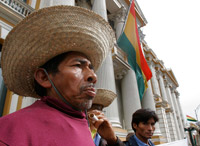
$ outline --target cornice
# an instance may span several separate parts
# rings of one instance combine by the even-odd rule
[[[163,73],[165,76],[165,78],[169,79],[171,83],[173,83],[175,87],[179,87],[179,85],[177,81],[173,75],[172,77],[172,73],[171,75],[168,69],[164,69],[163,72]]]

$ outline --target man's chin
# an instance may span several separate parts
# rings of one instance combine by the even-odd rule
[[[149,139],[151,139],[153,135],[147,135],[146,137]]]
[[[79,104],[79,108],[82,110],[87,110],[91,108],[92,104],[92,100],[93,99],[89,100],[83,102]]]

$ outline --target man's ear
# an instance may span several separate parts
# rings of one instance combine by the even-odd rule
[[[136,123],[133,123],[133,128],[136,129],[138,128],[136,127],[138,127]]]
[[[38,83],[39,84],[43,87],[46,88],[50,88],[51,86],[51,85],[50,81],[49,81],[47,76],[42,68],[40,68],[36,69],[36,71],[34,73],[34,77],[35,79]]]

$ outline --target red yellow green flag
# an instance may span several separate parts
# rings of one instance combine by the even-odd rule
[[[190,116],[186,115],[188,121],[196,122],[198,121],[194,118]]]
[[[151,70],[150,70],[148,65],[143,54],[141,47],[140,42],[137,25],[135,11],[135,7],[134,0],[132,0],[126,22],[123,32],[119,38],[117,42],[118,46],[123,50],[125,51],[128,57],[128,61],[131,67],[135,72],[136,74],[137,82],[140,98],[141,99],[142,99],[144,92],[148,86],[147,87],[147,82],[152,76]]]

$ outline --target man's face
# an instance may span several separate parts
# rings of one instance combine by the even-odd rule
[[[75,52],[73,52],[68,54],[64,60],[60,63],[58,67],[58,71],[55,75],[49,74],[49,75],[53,82],[55,86],[62,96],[71,104],[79,109],[83,110],[88,109],[91,107],[93,98],[96,94],[94,86],[97,80],[97,78],[90,61],[88,60],[86,56],[81,53]],[[59,99],[59,98],[54,89],[52,87],[51,89],[47,91],[47,95],[55,97]]]
[[[155,130],[155,120],[153,118],[149,119],[145,124],[145,122],[141,122],[137,125],[138,124],[133,123],[133,127],[136,129],[136,133],[135,133],[138,138],[145,143],[152,137]]]

